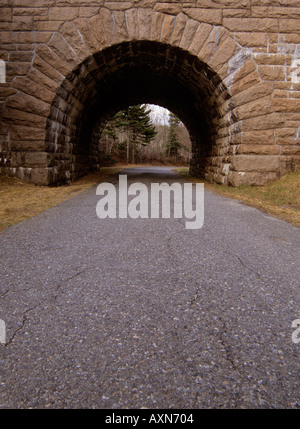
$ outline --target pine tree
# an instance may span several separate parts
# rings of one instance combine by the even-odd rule
[[[116,114],[112,119],[109,125],[109,132],[112,134],[117,134],[116,130],[122,130],[125,137],[126,143],[126,153],[127,162],[128,164],[131,154],[131,162],[135,164],[135,157],[140,145],[144,146],[151,142],[157,133],[155,128],[152,123],[149,115],[151,111],[147,109],[145,105],[138,105],[130,106]]]

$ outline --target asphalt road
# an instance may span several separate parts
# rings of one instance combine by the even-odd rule
[[[300,318],[299,292],[300,288],[299,229],[233,200],[205,192],[204,223],[202,229],[186,230],[184,219],[99,219],[96,215],[96,205],[99,200],[94,186],[85,193],[6,230],[0,236],[0,317],[6,325],[6,344],[0,344],[0,408],[168,408],[300,408],[299,370],[300,362],[300,344],[292,342],[292,321]],[[183,182],[168,168],[144,168],[125,171],[130,182]],[[117,176],[109,179],[113,184],[119,183]]]

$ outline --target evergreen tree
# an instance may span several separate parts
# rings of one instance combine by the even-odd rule
[[[109,125],[109,133],[115,135],[117,134],[116,129],[123,131],[124,138],[122,143],[126,142],[126,155],[127,161],[128,163],[131,155],[131,162],[135,164],[135,158],[139,145],[143,145],[144,146],[151,142],[157,133],[155,127],[153,126],[149,115],[151,111],[147,109],[145,105],[138,105],[130,106],[116,114],[113,118]]]

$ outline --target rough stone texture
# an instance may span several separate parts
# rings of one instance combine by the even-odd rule
[[[0,10],[0,58],[6,62],[6,82],[0,84],[0,172],[45,185],[72,180],[90,170],[99,168],[98,162],[97,143],[105,122],[116,110],[134,102],[150,102],[167,107],[179,116],[189,129],[193,145],[191,173],[221,183],[236,185],[243,183],[262,184],[300,165],[300,6],[298,1],[219,0],[175,1],[136,0],[132,1],[79,0],[75,2],[56,0],[36,0],[31,7],[26,0],[1,1]]]

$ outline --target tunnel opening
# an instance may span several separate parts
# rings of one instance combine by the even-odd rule
[[[145,103],[159,105],[173,112],[183,123],[189,131],[192,144],[192,154],[190,164],[190,174],[220,183],[227,183],[227,175],[230,168],[230,152],[233,144],[237,144],[239,133],[237,119],[234,115],[230,94],[218,75],[209,66],[187,51],[180,48],[158,42],[142,41],[132,41],[114,45],[89,57],[71,72],[63,81],[53,102],[47,122],[46,138],[48,149],[53,155],[52,161],[53,183],[61,183],[68,182],[99,168],[99,140],[106,123],[114,114],[130,105]]]
[[[129,106],[124,110],[117,112],[106,124],[100,137],[98,145],[100,154],[99,159],[100,168],[112,166],[116,164],[143,164],[160,166],[162,165],[185,166],[189,166],[191,155],[191,142],[188,130],[176,115],[161,106],[150,104],[140,104],[133,106]]]

